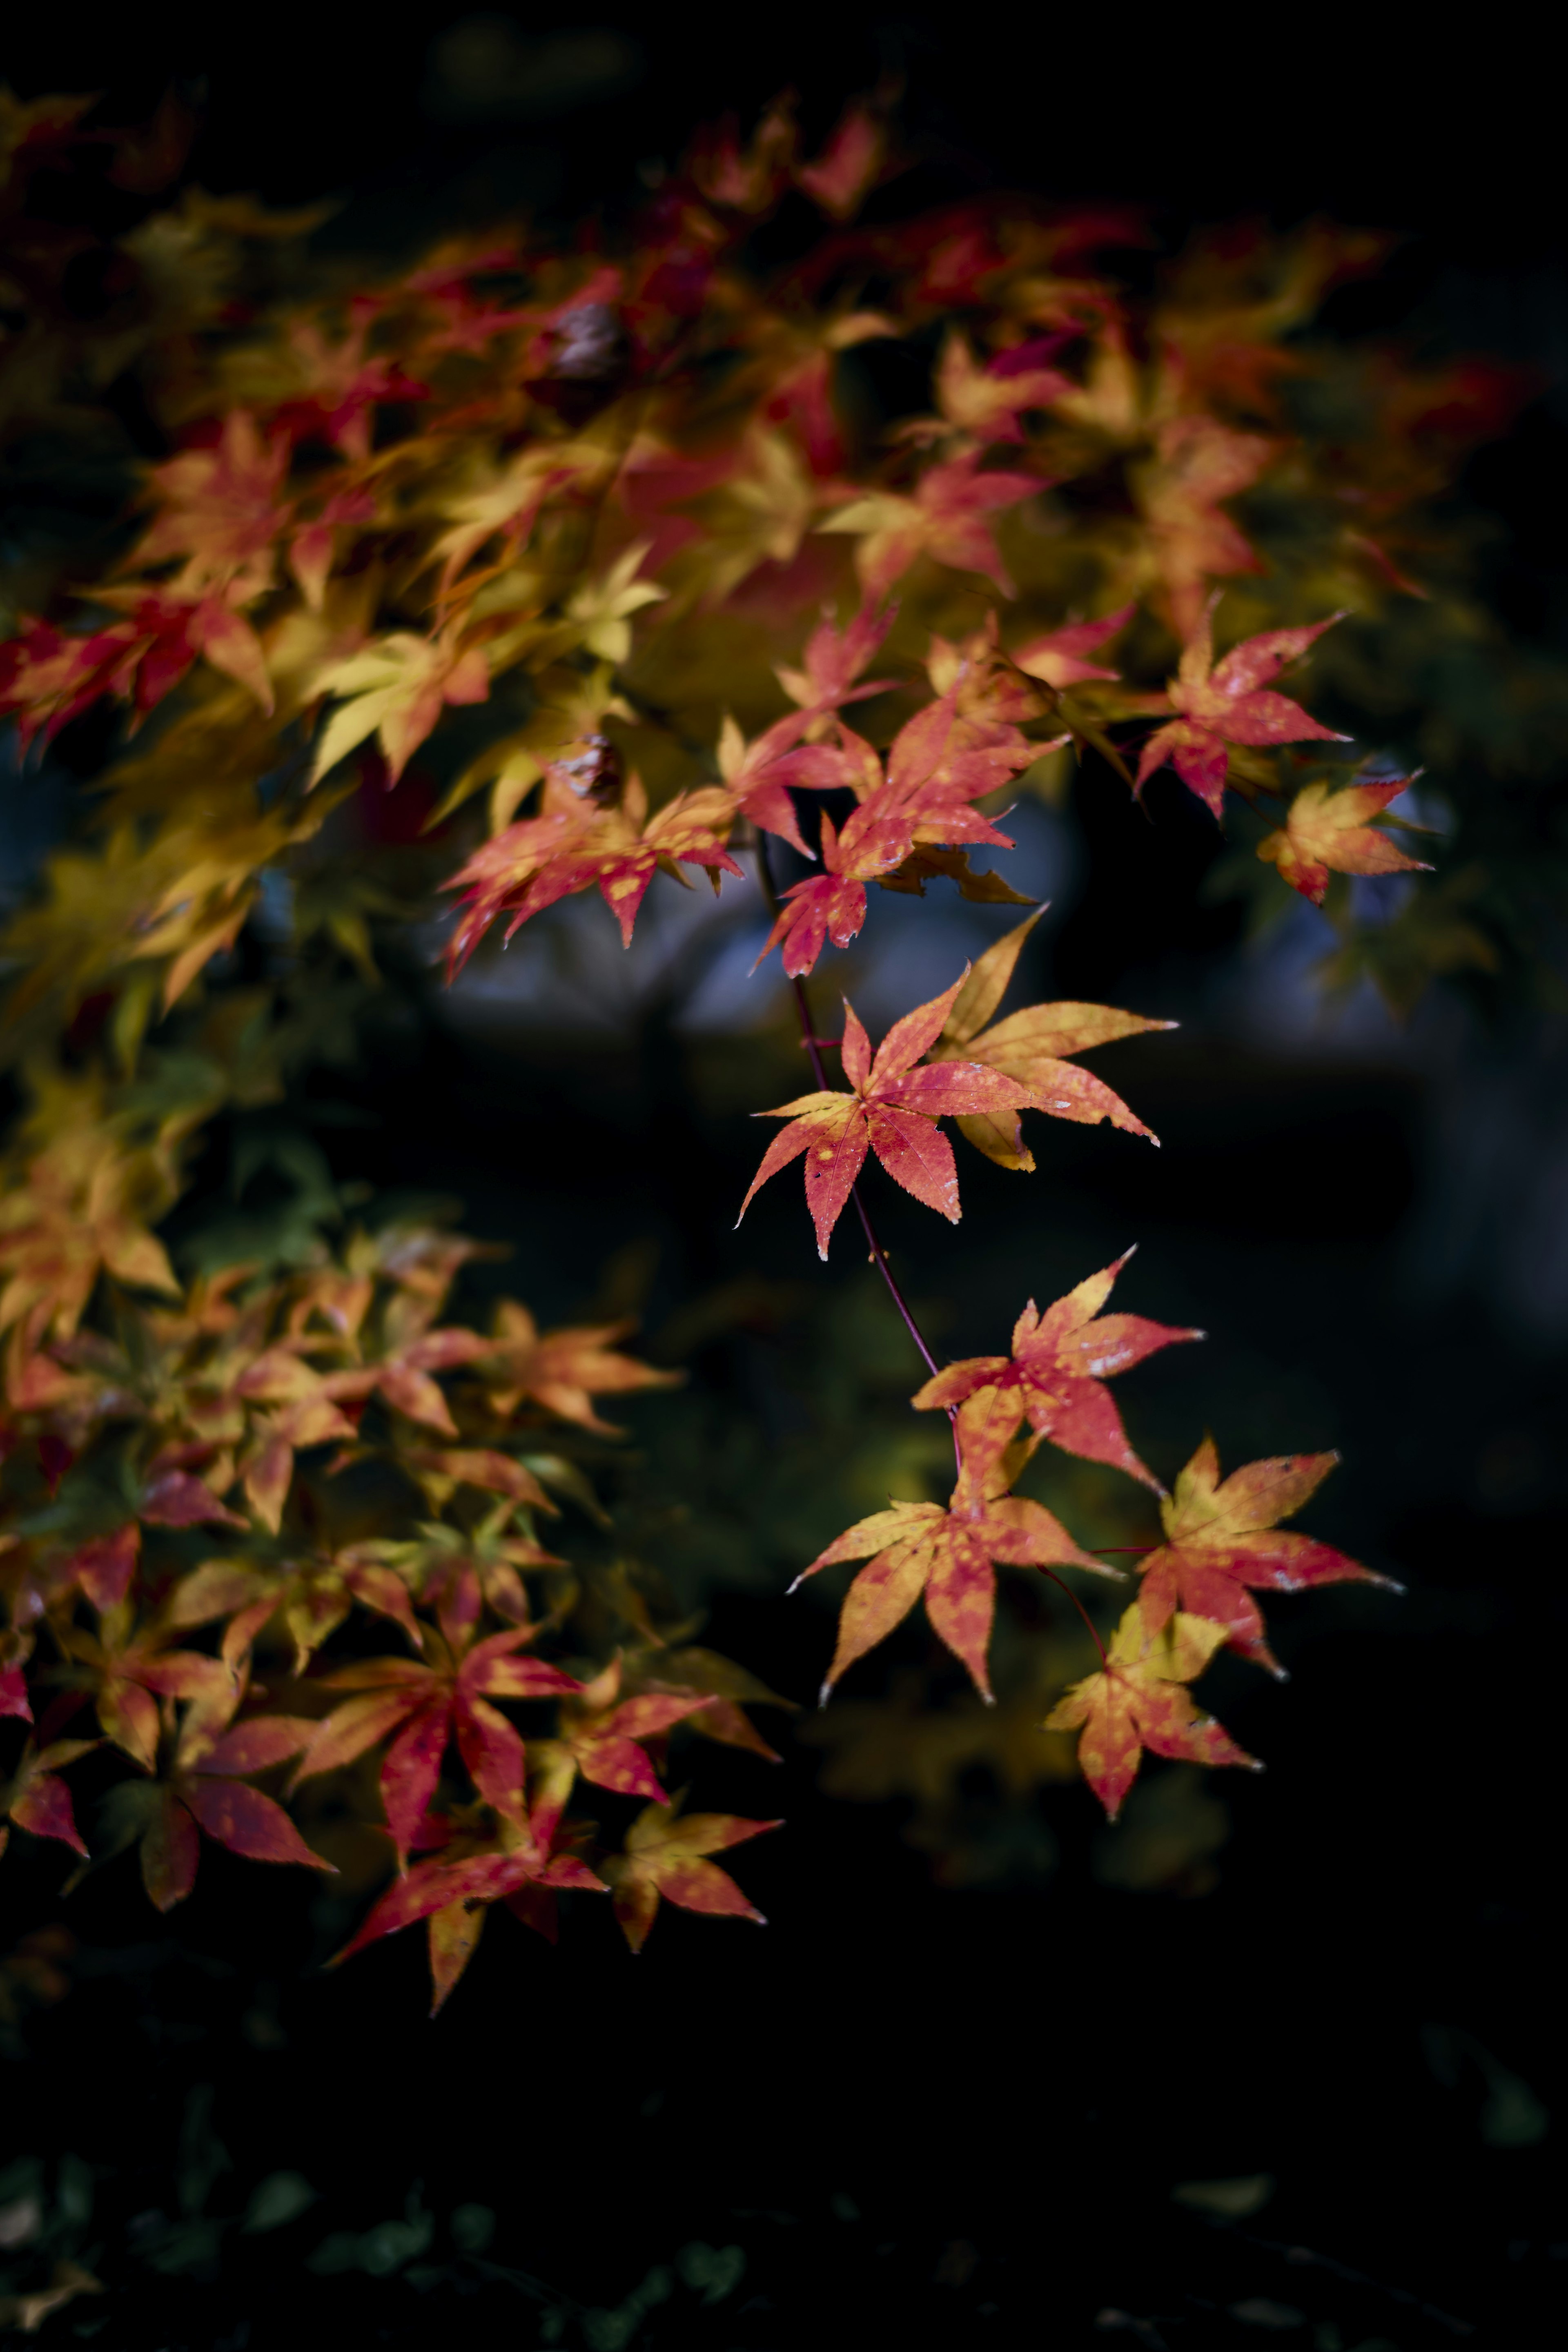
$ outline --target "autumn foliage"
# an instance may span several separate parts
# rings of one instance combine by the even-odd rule
[[[601,1508],[577,1441],[614,1437],[600,1404],[666,1382],[611,1325],[545,1332],[510,1297],[478,1328],[450,1300],[477,1242],[395,1221],[269,1257],[171,1256],[161,1234],[213,1121],[279,1098],[302,1051],[304,1000],[371,990],[409,887],[446,894],[450,977],[569,896],[596,891],[630,951],[650,887],[764,893],[815,1083],[784,1104],[747,1196],[800,1160],[817,1249],[868,1247],[910,1330],[912,1404],[952,1418],[952,1491],[894,1501],[829,1542],[802,1577],[855,1561],[824,1693],[917,1605],[985,1696],[998,1569],[1054,1585],[1086,1667],[1049,1716],[1113,1815],[1147,1750],[1215,1765],[1248,1762],[1191,1692],[1218,1648],[1271,1664],[1257,1596],[1368,1572],[1279,1521],[1306,1504],[1330,1457],[1252,1463],[1224,1479],[1206,1439],[1167,1496],[1125,1431],[1111,1381],[1191,1332],[1107,1307],[1124,1260],[1038,1307],[1021,1266],[1011,1351],[944,1366],[928,1349],[874,1232],[876,1170],[948,1221],[962,1214],[959,1142],[1025,1174],[1035,1120],[1104,1125],[1107,1153],[1155,1139],[1082,1055],[1166,1024],[1098,1003],[1005,1004],[1032,916],[873,1043],[817,978],[875,918],[879,889],[1009,906],[1007,806],[1088,756],[1138,795],[1168,766],[1216,823],[1246,812],[1262,888],[1296,891],[1354,930],[1342,877],[1405,873],[1396,777],[1313,709],[1322,651],[1422,594],[1415,510],[1431,485],[1393,455],[1428,391],[1396,374],[1333,446],[1289,424],[1281,389],[1313,365],[1296,338],[1330,287],[1376,260],[1376,240],[1326,228],[1198,247],[1152,298],[1129,291],[1114,263],[1144,232],[1130,215],[990,199],[911,220],[865,205],[896,172],[896,126],[853,106],[821,153],[804,152],[787,111],[705,137],[637,216],[554,246],[509,226],[361,275],[310,259],[310,226],[186,187],[123,241],[134,296],[116,332],[166,452],[139,463],[119,535],[24,579],[0,665],[0,707],[32,755],[90,720],[109,747],[89,812],[8,923],[7,1051],[21,1090],[0,1205],[5,1465],[0,1691],[8,1821],[93,1869],[133,1846],[154,1905],[188,1894],[207,1841],[259,1862],[323,1870],[309,1809],[325,1786],[384,1827],[386,1885],[347,1950],[423,1921],[439,2005],[496,1906],[553,1937],[559,1895],[606,1895],[634,1951],[663,1903],[755,1919],[727,1857],[772,1822],[683,1810],[677,1794],[703,1740],[770,1754],[745,1706],[780,1703],[741,1666],[686,1643],[624,1576],[613,1600],[572,1565],[573,1525]],[[1016,1487],[1042,1444],[1111,1467],[1159,1497],[1166,1539],[1124,1570]],[[97,375],[52,342],[47,250],[29,265],[30,373],[16,355],[12,424],[91,420]],[[77,100],[5,107],[13,200],[99,133]],[[873,425],[855,370],[880,344],[925,356],[927,405]],[[819,218],[797,259],[763,270],[752,240],[786,205]],[[1237,502],[1261,485],[1294,506],[1289,549],[1265,554]],[[1104,1638],[1085,1603],[1118,1578],[1128,1605]],[[72,1801],[85,1769],[100,1795],[90,1850]]]

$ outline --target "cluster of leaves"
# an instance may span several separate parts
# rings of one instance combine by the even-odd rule
[[[1414,606],[1425,509],[1458,448],[1502,414],[1502,392],[1372,368],[1352,409],[1310,430],[1288,405],[1328,367],[1300,338],[1328,288],[1376,259],[1379,240],[1329,229],[1209,242],[1148,296],[1111,267],[1144,233],[1130,215],[988,199],[892,226],[855,222],[898,158],[878,108],[852,106],[820,155],[804,154],[788,109],[702,138],[636,218],[564,247],[507,226],[380,269],[313,261],[306,222],[187,191],[117,239],[114,331],[60,331],[68,250],[33,232],[35,187],[95,156],[144,188],[178,170],[179,124],[121,138],[73,100],[5,106],[12,430],[104,438],[103,385],[131,373],[157,455],[138,464],[127,515],[13,567],[0,706],[35,757],[100,733],[90,808],[8,925],[7,1052],[23,1093],[0,1214],[5,1355],[5,1710],[35,1731],[10,1772],[11,1820],[80,1848],[63,1771],[113,1751],[131,1771],[107,1797],[105,1844],[138,1843],[154,1902],[188,1890],[204,1834],[263,1860],[319,1862],[258,1775],[348,1775],[374,1748],[396,1878],[348,1948],[425,1918],[441,2000],[494,1902],[548,1932],[557,1888],[608,1886],[634,1947],[665,1895],[693,1909],[755,1916],[712,1855],[768,1823],[672,1810],[656,1765],[677,1727],[759,1748],[738,1701],[767,1693],[655,1621],[625,1571],[614,1600],[542,1546],[537,1515],[595,1501],[560,1433],[601,1431],[591,1398],[652,1380],[599,1329],[542,1338],[514,1302],[488,1333],[438,1318],[470,1242],[401,1226],[174,1276],[157,1235],[212,1121],[282,1100],[303,1062],[322,1057],[435,887],[455,890],[447,971],[569,896],[597,888],[628,946],[653,876],[763,884],[816,1074],[757,1175],[801,1157],[820,1252],[851,1199],[868,1152],[917,1200],[959,1216],[945,1116],[1002,1167],[1029,1171],[1023,1110],[1149,1132],[1077,1055],[1161,1024],[1079,1003],[998,1013],[1027,924],[871,1049],[852,1012],[839,1041],[845,1087],[827,1087],[804,982],[868,921],[868,886],[921,896],[940,877],[982,905],[1026,902],[971,853],[1006,851],[1005,792],[1055,789],[1070,746],[1142,793],[1165,763],[1214,817],[1276,803],[1256,844],[1258,875],[1352,919],[1331,878],[1416,867],[1379,820],[1405,783],[1273,684],[1331,629],[1367,648]],[[985,1694],[994,1564],[1107,1571],[1013,1482],[1042,1439],[1142,1479],[1102,1380],[1180,1334],[1099,1310],[1110,1272],[1017,1328],[1012,1357],[931,1370],[916,1403],[952,1412],[958,1472],[950,1504],[900,1503],[845,1534],[804,1572],[860,1556],[828,1685],[924,1594],[932,1623]],[[1050,1719],[1084,1726],[1084,1769],[1114,1813],[1141,1752],[1242,1761],[1185,1687],[1222,1642],[1268,1660],[1249,1590],[1366,1573],[1323,1547],[1269,1533],[1326,1463],[1256,1464],[1226,1481],[1200,1449],[1101,1667]],[[1426,972],[1493,955],[1443,877],[1398,955]],[[578,1781],[649,1801],[617,1850],[568,1811]],[[251,1657],[287,1632],[288,1705],[263,1713]],[[828,224],[767,265],[758,234],[815,209]],[[912,404],[879,396],[880,353],[920,378]],[[67,1728],[90,1702],[105,1749]]]
[[[440,1319],[453,1276],[479,1245],[433,1229],[393,1226],[352,1239],[341,1262],[276,1280],[240,1267],[180,1286],[153,1235],[127,1223],[116,1262],[87,1223],[12,1225],[4,1305],[13,1399],[25,1408],[7,1428],[0,1713],[30,1728],[3,1792],[7,1824],[65,1843],[89,1863],[65,1772],[100,1751],[132,1768],[102,1783],[93,1866],[135,1845],[147,1894],[163,1910],[190,1893],[205,1836],[245,1857],[331,1869],[257,1780],[289,1766],[291,1785],[344,1768],[381,1743],[380,1804],[401,1874],[349,1948],[426,1918],[437,2006],[467,1962],[492,1900],[553,1939],[557,1888],[606,1889],[636,1949],[664,1896],[696,1910],[757,1916],[709,1854],[770,1824],[674,1811],[655,1766],[677,1725],[771,1756],[737,1699],[770,1696],[725,1659],[671,1643],[625,1572],[576,1574],[539,1539],[539,1519],[598,1507],[581,1465],[558,1447],[576,1431],[613,1437],[593,1401],[670,1380],[616,1349],[618,1325],[541,1333],[519,1302],[500,1301],[489,1334]],[[590,1868],[595,1825],[567,1814],[578,1780],[645,1802],[620,1853]],[[351,1621],[397,1647],[309,1671]],[[110,1329],[83,1328],[79,1303],[107,1269]],[[283,1689],[270,1694],[253,1680],[253,1654],[270,1629]],[[60,1274],[62,1234],[96,1257],[73,1290]],[[623,1633],[605,1661],[585,1654],[605,1627]],[[523,1728],[496,1701],[524,1706]]]

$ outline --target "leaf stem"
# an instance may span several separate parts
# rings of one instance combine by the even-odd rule
[[[1041,1571],[1066,1593],[1078,1610],[1100,1655],[1102,1670],[1109,1670],[1109,1660],[1100,1635],[1079,1597],[1056,1570],[1047,1567]]]
[[[891,1298],[929,1373],[934,1378],[942,1371],[889,1265],[886,1252],[879,1243],[858,1182],[850,1187],[850,1193],[873,1260],[881,1274]],[[820,1054],[824,1041],[816,1035],[803,976],[790,976],[799,1017],[803,1042],[819,1091],[831,1091]],[[765,835],[760,826],[753,825],[760,878],[765,898],[776,918],[779,902],[771,869]],[[963,1466],[955,1409],[947,1408],[953,1436],[955,1462],[961,1474]]]

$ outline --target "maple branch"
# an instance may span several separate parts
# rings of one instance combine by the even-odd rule
[[[858,1182],[849,1191],[873,1260],[881,1274],[893,1302],[930,1374],[935,1378],[942,1369],[927,1343],[889,1265],[887,1255],[877,1238]],[[838,1042],[817,1038],[803,977],[791,976],[801,1026],[802,1039],[819,1091],[830,1091],[821,1056],[821,1046]],[[775,919],[779,912],[779,901],[770,866],[765,834],[761,826],[753,825],[760,878],[764,896]],[[957,1466],[962,1473],[963,1458],[958,1438],[956,1408],[948,1408]]]
[[[1100,1658],[1102,1670],[1108,1670],[1109,1661],[1102,1640],[1093,1622],[1078,1594],[1055,1570],[1046,1567],[1041,1571],[1060,1588],[1073,1602],[1089,1633]]]

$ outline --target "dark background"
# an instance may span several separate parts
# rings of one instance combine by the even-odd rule
[[[495,2280],[447,2312],[401,2280],[306,2273],[319,2222],[363,2230],[405,2204],[493,2206],[500,2260],[606,2307],[685,2240],[745,2248],[744,2288],[652,2340],[700,2344],[1087,2342],[1250,2343],[1269,2327],[1320,2352],[1458,2342],[1537,2343],[1568,2245],[1557,2161],[1563,2102],[1556,1911],[1563,1815],[1553,1727],[1562,1629],[1563,1276],[1521,1244],[1568,1192],[1558,1038],[1538,1012],[1437,1006],[1403,1037],[1367,1011],[1281,1042],[1237,1014],[1237,916],[1197,893],[1212,845],[1173,789],[1144,828],[1107,776],[1087,770],[1068,824],[1077,864],[1038,975],[1051,987],[1184,1018],[1182,1036],[1123,1047],[1110,1076],[1164,1138],[1159,1160],[1103,1131],[1051,1138],[1031,1190],[969,1160],[962,1234],[936,1239],[883,1188],[886,1235],[949,1307],[951,1351],[994,1346],[1025,1255],[1044,1297],[1139,1237],[1139,1307],[1215,1334],[1168,1423],[1189,1445],[1206,1412],[1227,1455],[1340,1443],[1348,1457],[1311,1525],[1411,1590],[1408,1596],[1329,1595],[1279,1610],[1290,1685],[1215,1678],[1216,1710],[1269,1770],[1224,1789],[1233,1830],[1207,1893],[1122,1892],[1095,1876],[1096,1809],[1084,1790],[1053,1799],[1054,1874],[944,1891],[900,1837],[901,1810],[828,1802],[810,1748],[704,1781],[700,1799],[789,1821],[735,1865],[772,1922],[765,1934],[666,1915],[637,1963],[586,1902],[554,1958],[498,1921],[448,2012],[429,2028],[415,1937],[323,1979],[332,1920],[298,1902],[258,1905],[249,1873],[210,1853],[192,1904],[157,1926],[110,1873],[75,1897],[76,1991],[31,2021],[4,2082],[5,2153],[75,2151],[99,2168],[111,2237],[139,2214],[174,2212],[203,2145],[199,2085],[234,2171],[206,2200],[221,2214],[279,2166],[308,2174],[324,2206],[279,2238],[226,2237],[214,2278],[174,2268],[127,2291],[104,2342],[239,2346],[340,2326],[401,2343],[457,2325],[531,2344],[531,2305]],[[6,36],[12,85],[146,94],[179,77],[203,100],[195,178],[285,203],[343,194],[329,239],[387,246],[521,200],[559,219],[636,194],[635,164],[671,160],[695,122],[796,86],[807,121],[826,128],[842,95],[899,72],[916,164],[898,199],[912,207],[998,183],[1147,201],[1167,245],[1194,222],[1263,209],[1283,223],[1322,209],[1409,233],[1384,277],[1337,298],[1341,330],[1532,362],[1542,394],[1466,486],[1501,525],[1492,590],[1517,629],[1550,642],[1562,613],[1563,393],[1568,331],[1545,86],[1507,26],[1455,58],[1383,49],[1360,17],[1132,24],[792,12],[745,37],[710,20],[595,11],[620,46],[532,52],[510,95],[453,97],[427,53],[459,12],[406,7],[393,20],[273,7],[195,26],[37,25]],[[729,1233],[756,1147],[717,1045],[684,1039],[655,1003],[631,1034],[573,1058],[410,1013],[360,1082],[368,1125],[330,1143],[341,1174],[466,1199],[472,1227],[516,1243],[508,1282],[550,1314],[585,1305],[597,1253],[657,1239],[649,1322],[739,1276],[816,1280],[804,1220],[785,1185]],[[803,1697],[821,1675],[826,1621],[746,1591],[717,1597],[706,1638]],[[779,1373],[752,1340],[722,1339],[693,1361],[700,1391],[760,1412]],[[1174,2184],[1268,2173],[1273,2199],[1232,2226],[1170,2201]]]

